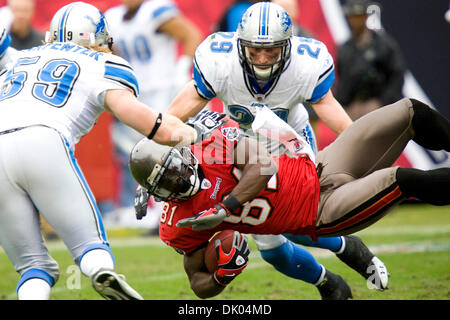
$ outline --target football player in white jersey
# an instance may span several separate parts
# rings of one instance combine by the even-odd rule
[[[4,28],[0,32],[0,242],[20,276],[17,288],[18,299],[48,299],[52,287],[59,278],[59,268],[57,263],[49,254],[40,231],[39,213],[41,213],[62,239],[83,274],[91,278],[94,289],[107,299],[142,299],[142,297],[114,272],[115,263],[93,195],[74,157],[74,147],[81,137],[89,132],[102,112],[107,111],[142,134],[162,143],[173,145],[178,143],[181,137],[186,137],[190,144],[198,134],[196,130],[172,116],[158,114],[136,99],[139,89],[133,70],[125,60],[110,53],[109,46],[111,41],[106,20],[101,12],[93,6],[82,2],[76,2],[63,7],[54,15],[44,45],[21,51],[9,48],[11,40]]]
[[[195,50],[203,38],[197,27],[182,14],[173,1],[169,0],[121,0],[122,4],[108,9],[105,13],[114,42],[112,51],[127,60],[133,68],[140,86],[139,101],[151,106],[155,110],[161,112],[165,110],[177,93],[190,79],[190,70]],[[116,211],[122,220],[126,220],[129,212],[132,220],[134,215],[132,209],[136,184],[128,169],[128,158],[133,145],[142,138],[142,135],[118,121],[114,121],[113,125],[112,138],[115,148],[121,173],[119,199],[118,203],[122,209]],[[157,228],[159,219],[154,213],[140,224],[151,228]],[[181,44],[182,55],[177,58],[177,43]],[[152,211],[160,211],[157,202],[152,205]]]
[[[223,103],[225,112],[249,135],[255,135],[250,130],[257,108],[267,106],[290,125],[309,142],[315,151],[313,134],[309,126],[308,114],[301,102],[310,102],[318,117],[338,135],[353,122],[334,97],[330,89],[334,79],[334,65],[332,57],[323,43],[315,39],[292,36],[292,23],[287,13],[278,5],[268,2],[261,2],[251,6],[243,15],[236,32],[220,32],[212,34],[197,48],[194,59],[193,81],[187,84],[170,105],[167,112],[176,116],[185,121],[203,109],[211,98],[218,97]],[[280,235],[275,236],[259,236],[253,236],[263,258],[284,274],[317,285],[323,298],[325,290],[321,291],[320,283],[326,276],[329,283],[339,284],[334,275],[313,264],[319,265],[308,252]],[[384,290],[388,281],[385,265],[355,236],[344,237],[321,238],[316,242],[312,242],[306,237],[290,237],[291,240],[301,244],[329,249],[336,253],[339,258],[367,279],[371,278],[376,289]],[[277,142],[268,140],[268,149],[273,153],[287,151]],[[310,270],[300,268],[296,265],[310,266]],[[327,298],[334,298],[331,293]]]

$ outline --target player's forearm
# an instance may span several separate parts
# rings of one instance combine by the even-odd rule
[[[236,147],[234,157],[234,164],[242,171],[242,175],[238,183],[232,191],[231,194],[242,204],[253,199],[266,185],[272,176],[277,172],[278,168],[272,157],[270,155],[264,145],[257,142],[257,140],[246,138],[242,138]]]
[[[179,119],[170,115],[162,115],[159,127],[153,132],[155,126],[158,126],[158,114],[142,103],[137,100],[131,93],[126,90],[108,90],[105,96],[105,105],[112,114],[123,123],[131,127],[143,135],[148,137],[153,131],[152,139],[159,143],[174,146],[179,143],[188,144],[192,143],[196,137],[195,129],[185,124]]]
[[[337,135],[343,132],[347,127],[351,125],[352,121],[340,104],[334,97],[330,90],[322,99],[317,102],[312,104],[314,110],[320,119]]]
[[[191,288],[196,295],[200,298],[204,299],[213,297],[219,294],[223,291],[225,287],[217,284],[212,278],[212,274],[205,272],[197,272],[192,278],[190,282]]]
[[[241,179],[234,189],[232,190],[231,194],[238,200],[240,204],[244,204],[245,202],[250,201],[258,195],[265,187],[272,176],[272,175],[276,173],[276,166],[264,168],[265,167],[257,163],[256,165],[247,166],[244,170],[243,174]],[[263,174],[264,172],[269,174]]]

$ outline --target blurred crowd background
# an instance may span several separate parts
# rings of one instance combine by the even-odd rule
[[[344,0],[281,0],[275,1],[284,6],[298,27],[298,35],[311,36],[325,43],[336,61],[337,77],[333,89],[336,97],[354,119],[375,108],[395,101],[404,96],[420,99],[431,105],[450,119],[450,87],[449,83],[450,61],[450,13],[448,0],[435,0],[431,1],[415,0],[402,1],[378,0],[369,3],[366,12],[358,12],[357,7],[347,6]],[[112,138],[113,118],[105,112],[99,119],[91,134],[83,138],[77,146],[75,154],[105,217],[125,206],[134,222],[129,222],[130,227],[135,221],[131,209],[132,204],[126,205],[120,199],[124,179],[119,157]],[[41,44],[53,15],[60,7],[74,1],[65,0],[0,0],[0,25],[8,28],[13,37],[12,46],[21,49]],[[201,39],[216,31],[234,31],[237,18],[253,1],[217,0],[172,0],[182,15],[196,27]],[[450,166],[449,153],[425,150],[415,145],[410,145],[399,161],[401,165],[426,169],[438,166]],[[334,140],[334,134],[311,114],[320,150]],[[377,55],[386,60],[384,74],[377,73],[376,66],[362,63],[358,66],[359,54],[366,61],[374,60]],[[85,1],[98,7],[102,12],[128,1],[114,0]],[[354,92],[358,86],[366,83],[366,87],[376,87],[377,82],[386,86],[385,90],[381,88],[375,98],[360,88]],[[217,111],[223,110],[220,102],[213,100],[209,107]],[[183,57],[182,44],[178,43],[178,56]],[[370,36],[371,30],[386,38]],[[369,46],[371,40],[378,42]],[[157,76],[149,73],[148,77]]]

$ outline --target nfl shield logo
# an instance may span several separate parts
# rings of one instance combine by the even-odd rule
[[[240,128],[232,127],[224,127],[226,128],[221,128],[222,135],[228,140],[233,141],[238,139],[240,134],[239,129]]]

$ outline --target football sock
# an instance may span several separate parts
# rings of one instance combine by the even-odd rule
[[[312,241],[310,237],[305,235],[298,235],[284,234],[284,236],[293,242],[299,244],[311,247],[315,247],[329,250],[337,254],[342,253],[345,248],[345,242],[343,237],[319,237],[317,241]]]
[[[51,287],[48,282],[40,278],[30,278],[21,284],[17,291],[18,299],[21,300],[48,300],[50,296]]]
[[[410,99],[413,105],[414,113],[412,120],[412,126],[415,132],[414,141],[423,147],[432,150],[445,150],[450,152],[450,121],[438,112],[420,101],[414,99]]]
[[[260,251],[262,258],[267,262],[273,265],[275,269],[289,277],[307,282],[315,285],[320,282],[321,277],[323,278],[324,269],[307,250],[295,244],[288,240],[280,246],[273,249]]]
[[[95,249],[87,252],[82,258],[79,265],[81,272],[86,276],[90,277],[94,274],[101,269],[105,269],[114,270],[114,262],[112,257],[109,251],[102,249]]]
[[[450,168],[440,168],[426,171],[412,168],[399,168],[396,173],[396,178],[401,191],[407,197],[414,197],[430,204],[442,206],[450,204],[450,198],[449,194],[450,186]]]

